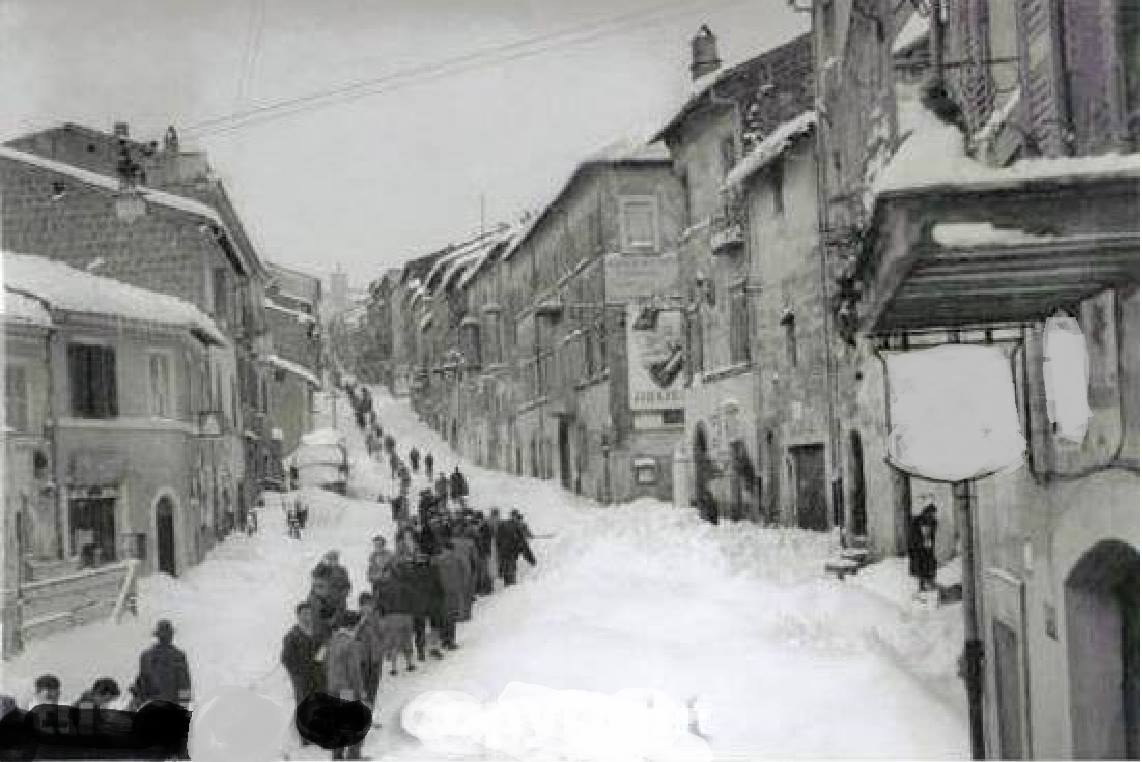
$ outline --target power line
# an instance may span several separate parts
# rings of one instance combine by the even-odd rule
[[[304,95],[201,121],[184,128],[187,134],[197,136],[221,134],[314,109],[345,102],[433,79],[461,73],[490,65],[538,55],[566,46],[587,42],[616,33],[637,24],[652,24],[698,11],[744,4],[752,0],[732,0],[708,1],[682,0],[588,24],[412,67],[376,77],[329,88]]]

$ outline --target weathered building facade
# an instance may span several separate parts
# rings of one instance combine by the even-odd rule
[[[821,101],[830,118],[821,131],[836,322],[853,337],[846,368],[861,370],[865,389],[886,384],[878,356],[953,343],[993,348],[1009,360],[1019,432],[1027,444],[1021,461],[1009,470],[941,484],[938,499],[964,555],[965,672],[974,753],[999,758],[1137,758],[1138,752],[1138,11],[1137,4],[1076,0],[983,1],[934,5],[944,10],[914,18],[894,16],[892,3],[817,3],[814,22]],[[881,527],[884,544],[904,526],[917,479],[900,473],[884,493],[867,480],[869,524]],[[864,466],[882,460],[898,400],[878,411],[857,398],[843,412],[845,428],[864,434]],[[925,45],[926,71],[898,57]]]
[[[321,279],[267,261],[266,266],[270,279],[266,286],[265,311],[268,332],[272,341],[273,353],[269,358],[272,369],[268,383],[269,407],[273,414],[273,429],[271,437],[274,447],[271,464],[266,467],[266,476],[280,478],[280,463],[282,456],[296,449],[303,435],[313,430],[314,395],[321,386],[323,367],[323,334],[319,319],[321,299]]]

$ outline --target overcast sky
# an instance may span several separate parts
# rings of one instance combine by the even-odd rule
[[[0,140],[69,120],[108,130],[115,119],[129,121],[134,138],[158,139],[168,123],[176,124],[188,144],[204,149],[228,188],[264,257],[324,275],[340,262],[358,286],[403,261],[479,230],[482,193],[488,222],[512,219],[542,201],[583,155],[621,136],[646,134],[682,101],[689,78],[689,40],[703,21],[717,33],[721,58],[732,63],[781,43],[807,27],[807,18],[788,9],[785,0],[0,0]],[[353,96],[303,102],[301,112],[260,111],[255,122],[205,121],[378,78],[376,85],[347,91]]]

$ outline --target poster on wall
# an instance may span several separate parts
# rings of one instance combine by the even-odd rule
[[[683,388],[685,363],[682,313],[677,309],[662,309],[631,304],[627,308],[627,324],[630,401],[632,411],[676,409],[683,406]]]

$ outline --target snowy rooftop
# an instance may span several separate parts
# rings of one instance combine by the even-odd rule
[[[464,288],[481,270],[483,266],[494,253],[511,244],[515,237],[519,235],[523,226],[521,222],[507,227],[495,243],[484,248],[466,270],[460,280],[459,285]]]
[[[0,145],[0,158],[5,158],[65,175],[86,184],[114,191],[120,191],[120,182],[116,178],[72,165],[31,154]],[[159,190],[140,186],[139,189],[147,200],[181,211],[207,218],[225,230],[223,220],[216,210],[198,200]]]
[[[50,326],[52,322],[49,311],[38,300],[5,289],[0,307],[0,314],[4,322],[43,326]]]
[[[892,51],[893,56],[907,54],[929,37],[930,21],[928,15],[923,15],[918,11],[914,11],[908,20],[900,30],[893,44]]]
[[[320,387],[321,385],[317,377],[307,368],[301,365],[288,360],[277,355],[269,355],[267,361],[272,365],[285,371],[300,377],[314,387]]]
[[[780,125],[743,158],[728,174],[725,181],[725,186],[738,185],[782,155],[797,137],[807,134],[817,125],[817,116],[815,111],[807,111]]]
[[[581,172],[589,166],[600,164],[643,163],[658,163],[671,161],[668,148],[661,141],[647,142],[628,137],[617,140],[589,154],[580,162],[575,167],[547,198],[531,217],[525,221],[507,246],[503,255],[504,259],[509,259],[530,236],[533,231],[546,216],[547,211],[564,195]]]
[[[899,105],[900,125],[903,142],[872,183],[873,200],[887,193],[948,186],[973,191],[1013,187],[1039,181],[1060,181],[1093,176],[1131,178],[1139,177],[1139,154],[1033,159],[1023,159],[1007,167],[990,167],[968,156],[965,151],[963,136],[957,128],[943,122],[915,98],[902,98]]]
[[[2,254],[3,279],[6,286],[35,296],[49,303],[52,308],[74,312],[99,314],[172,325],[182,325],[197,331],[219,343],[226,342],[213,320],[189,303],[174,297],[75,269],[61,262],[37,256],[6,252]]]

